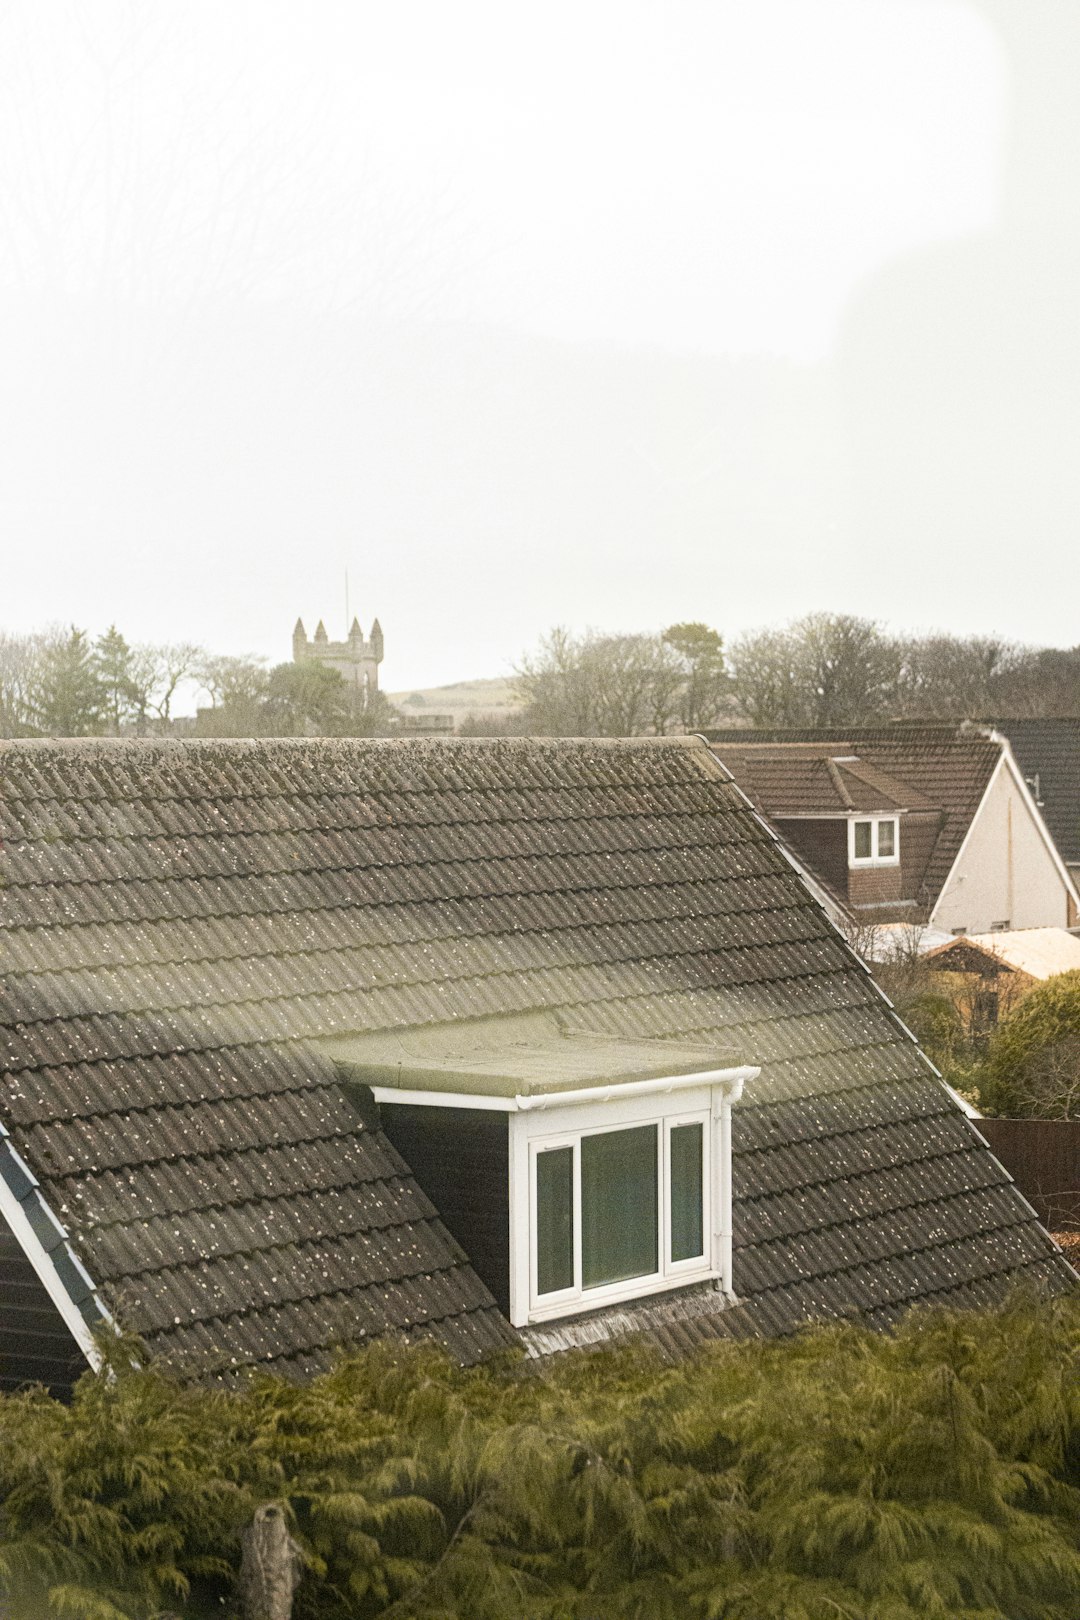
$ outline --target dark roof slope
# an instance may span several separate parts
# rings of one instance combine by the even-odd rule
[[[995,728],[1007,737],[1023,774],[1031,781],[1037,776],[1043,817],[1062,857],[1069,864],[1080,864],[1080,718],[1049,718],[1045,719],[1005,719],[994,722]]]
[[[512,1337],[400,1160],[375,1126],[358,1121],[311,1038],[542,1009],[595,1034],[712,1043],[764,1068],[736,1119],[736,1285],[755,1330],[854,1310],[886,1322],[915,1300],[988,1301],[1019,1276],[1060,1284],[1071,1275],[706,745],[693,738],[654,742],[32,742],[1,745],[5,1026],[0,1034],[0,1117],[104,1300],[164,1352],[219,1366],[270,1360],[301,1367],[316,1364],[330,1342],[395,1325],[411,1333],[429,1325],[465,1356]],[[731,1330],[712,1313],[691,1315],[694,1336]]]
[[[771,814],[778,817],[813,815],[843,816],[851,812],[888,814],[892,811],[934,808],[911,782],[903,781],[874,765],[866,754],[855,755],[850,744],[758,744],[725,744],[718,750],[724,759],[738,759],[742,771],[732,771],[754,801],[769,805]]]
[[[1001,743],[977,732],[961,732],[957,727],[904,725],[893,727],[780,731],[728,731],[708,733],[716,754],[764,814],[782,819],[793,814],[838,814],[845,809],[888,812],[889,804],[854,797],[851,806],[842,807],[835,792],[827,789],[829,763],[854,755],[863,775],[879,784],[888,783],[892,794],[908,799],[895,808],[938,811],[942,822],[917,881],[929,907],[937,901],[1002,753]],[[818,774],[810,778],[807,770],[816,761]],[[857,768],[849,763],[840,770]]]

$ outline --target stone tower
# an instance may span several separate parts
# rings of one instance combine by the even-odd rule
[[[365,703],[378,688],[378,667],[383,657],[383,634],[378,620],[374,620],[369,639],[365,638],[358,619],[354,616],[347,640],[339,642],[331,641],[321,619],[313,637],[309,639],[301,620],[297,620],[292,639],[294,662],[314,661],[338,671],[349,686],[357,692]]]

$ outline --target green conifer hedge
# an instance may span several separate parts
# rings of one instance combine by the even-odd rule
[[[890,1336],[847,1325],[809,1331],[789,1341],[723,1344],[674,1367],[634,1348],[559,1358],[538,1370],[514,1361],[462,1371],[433,1349],[375,1345],[303,1389],[266,1376],[232,1390],[186,1386],[157,1369],[132,1370],[130,1345],[114,1347],[110,1377],[85,1376],[68,1407],[37,1391],[0,1399],[0,1592],[13,1620],[146,1620],[156,1615],[235,1617],[241,1531],[261,1502],[284,1503],[305,1561],[293,1620],[861,1620],[1073,1620],[1080,1611],[1080,1298],[1041,1303],[1022,1297],[997,1314],[915,1312]]]

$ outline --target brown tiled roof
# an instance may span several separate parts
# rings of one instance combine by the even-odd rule
[[[805,815],[842,816],[852,812],[889,814],[894,811],[934,809],[917,787],[880,768],[871,757],[854,753],[853,745],[783,744],[717,745],[724,763],[755,803],[777,818]]]
[[[890,809],[936,810],[942,821],[923,872],[911,875],[931,908],[941,892],[1002,753],[1001,744],[984,735],[952,726],[902,726],[842,730],[728,731],[708,733],[711,747],[765,816],[780,819],[797,815],[838,815],[851,810],[888,813]],[[869,787],[850,794],[852,802],[845,805],[835,788],[834,776],[842,772],[857,773]]]
[[[513,741],[16,743],[1,745],[5,1019],[0,1046],[0,1166],[32,1207],[51,1210],[84,1273],[83,1304],[92,1313],[91,1287],[158,1351],[216,1369],[265,1361],[302,1372],[323,1363],[329,1344],[385,1331],[434,1332],[467,1360],[515,1338],[375,1120],[359,1120],[311,1039],[541,1009],[598,1034],[711,1043],[764,1067],[735,1120],[736,1266],[740,1331],[780,1331],[801,1318],[856,1312],[883,1323],[918,1299],[984,1302],[1021,1277],[1062,1286],[1071,1275],[706,745],[691,738],[649,743]],[[674,1344],[735,1330],[736,1320],[670,1306],[647,1325]]]

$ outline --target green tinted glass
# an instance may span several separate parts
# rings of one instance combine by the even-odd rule
[[[650,1125],[627,1130],[585,1136],[581,1141],[582,1280],[585,1288],[653,1274],[658,1270],[657,1175],[657,1125]]]
[[[870,821],[857,821],[854,826],[854,854],[857,859],[869,859],[872,854],[872,829]]]
[[[537,1290],[540,1295],[572,1287],[574,1282],[573,1227],[573,1149],[569,1146],[538,1152],[536,1161],[537,1249]]]
[[[700,1257],[703,1253],[703,1126],[701,1122],[672,1127],[670,1134],[670,1181],[671,1261],[677,1262]]]

